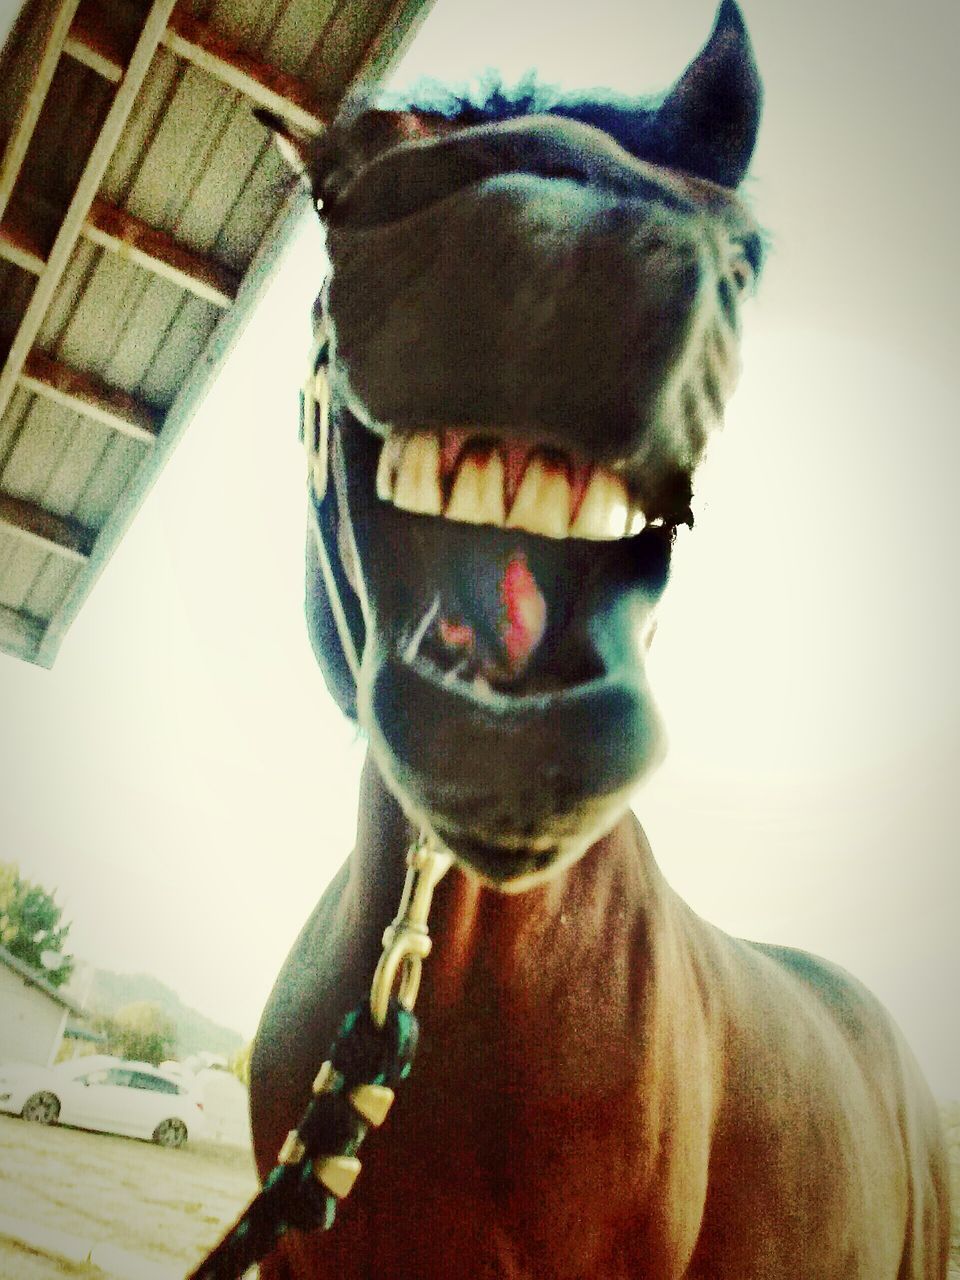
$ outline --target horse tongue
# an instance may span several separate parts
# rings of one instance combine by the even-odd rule
[[[515,680],[528,665],[545,633],[547,624],[547,604],[523,552],[515,551],[506,559],[475,566],[467,592],[461,587],[455,606],[441,609],[437,624],[437,631],[442,644],[453,653],[461,652],[476,672],[491,683]]]

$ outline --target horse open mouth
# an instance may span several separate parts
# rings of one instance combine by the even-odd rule
[[[351,419],[342,428],[344,475],[368,618],[358,706],[378,761],[411,818],[427,825],[484,880],[505,887],[523,887],[578,855],[614,823],[638,780],[662,758],[663,736],[642,667],[654,607],[667,578],[673,530],[660,519],[648,522],[623,478],[609,468],[546,446],[467,429],[377,434]]]

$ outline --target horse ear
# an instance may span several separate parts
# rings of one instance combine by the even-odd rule
[[[668,93],[658,111],[658,120],[670,152],[670,163],[683,170],[733,189],[745,176],[756,142],[762,103],[762,86],[744,19],[735,0],[722,0],[712,33],[703,49]]]
[[[274,142],[282,157],[294,172],[309,185],[310,177],[310,163],[314,142],[312,136],[296,128],[276,115],[260,108],[254,108],[253,116],[272,134]]]
[[[254,117],[272,133],[275,144],[290,167],[313,193],[319,211],[341,196],[360,171],[385,151],[400,143],[431,137],[452,126],[428,113],[373,109],[368,106],[365,98],[358,96],[345,103],[335,122],[320,135],[314,136],[296,128],[272,113],[261,109],[253,110]]]

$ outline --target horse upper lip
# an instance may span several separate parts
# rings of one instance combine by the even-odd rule
[[[647,525],[646,516],[621,476],[606,467],[574,459],[558,449],[489,438],[480,432],[423,430],[414,432],[389,431],[381,450],[377,474],[377,496],[409,512],[443,517],[456,522],[520,529],[551,538],[576,538],[607,541],[636,535]]]

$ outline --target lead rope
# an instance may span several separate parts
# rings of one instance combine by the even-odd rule
[[[431,949],[427,921],[434,890],[452,863],[452,855],[431,835],[423,832],[407,853],[407,873],[397,914],[383,934],[383,947],[368,997],[346,1015],[312,1086],[312,1097],[297,1128],[290,1131],[260,1192],[188,1280],[239,1280],[251,1266],[263,1259],[290,1229],[327,1230],[334,1224],[337,1201],[348,1195],[362,1167],[356,1153],[369,1128],[381,1126],[394,1100],[396,1086],[409,1075],[418,1039],[418,1023],[413,1011],[420,984],[422,966]]]

